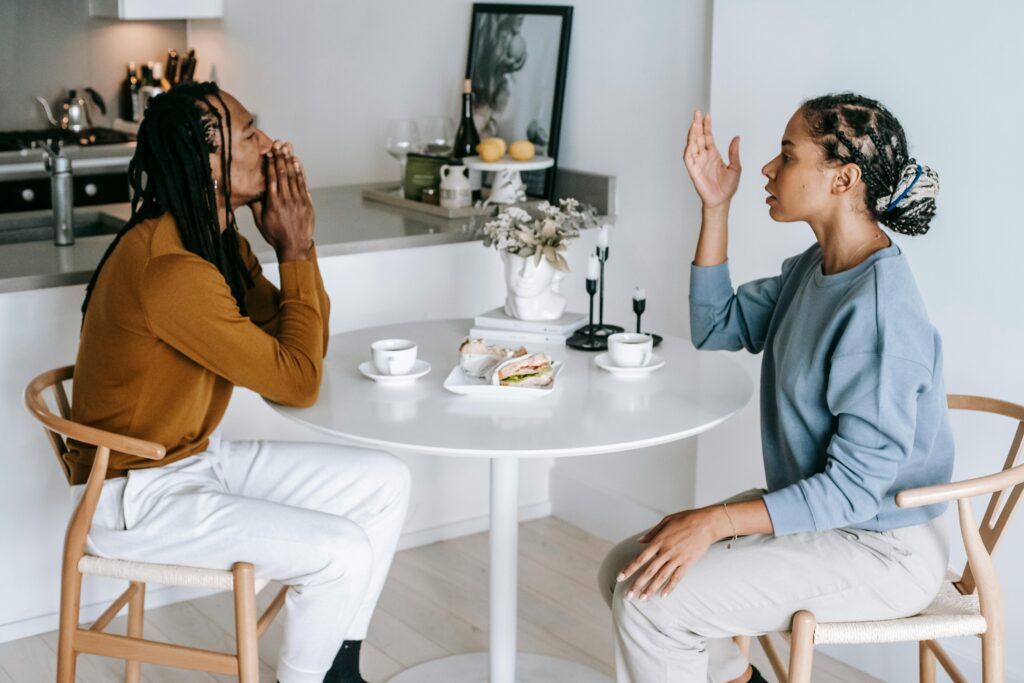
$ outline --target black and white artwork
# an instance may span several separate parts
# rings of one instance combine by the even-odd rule
[[[474,4],[467,72],[473,83],[474,119],[481,138],[497,136],[511,142],[524,139],[533,142],[537,155],[557,157],[572,12],[572,7],[493,4]],[[522,174],[529,195],[551,198],[555,168],[544,171],[527,172]]]

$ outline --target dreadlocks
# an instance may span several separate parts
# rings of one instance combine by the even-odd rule
[[[242,314],[246,315],[245,292],[254,283],[241,257],[234,214],[231,208],[231,124],[230,113],[215,83],[186,82],[149,101],[138,135],[137,147],[128,170],[132,199],[131,217],[115,238],[103,256],[88,285],[82,311],[84,317],[101,269],[124,235],[141,222],[170,212],[175,219],[184,248],[212,263],[225,278]],[[224,208],[227,229],[221,232],[217,212],[216,191],[208,155],[219,152],[223,180]]]
[[[801,109],[809,125],[812,136],[824,152],[826,161],[855,164],[860,167],[866,190],[867,209],[874,219],[903,234],[918,235],[926,233],[936,210],[935,198],[938,192],[938,174],[910,157],[905,133],[899,121],[879,102],[853,93],[840,93],[822,96],[804,102]]]

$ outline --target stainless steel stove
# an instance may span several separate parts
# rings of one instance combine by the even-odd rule
[[[127,168],[135,149],[134,135],[106,128],[96,128],[76,133],[52,128],[40,130],[0,132],[0,214],[34,211],[51,208],[50,187],[50,176],[45,167],[42,145],[59,141],[71,161],[75,207],[125,202],[129,199]]]

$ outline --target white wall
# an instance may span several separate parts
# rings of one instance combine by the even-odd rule
[[[301,9],[270,0],[226,0],[223,20],[190,21],[190,41],[201,54],[218,82],[258,114],[260,125],[271,135],[292,139],[316,186],[387,179],[397,175],[396,163],[383,152],[385,119],[457,114],[472,6],[470,0],[304,2]],[[649,0],[633,8],[615,0],[582,0],[575,3],[563,118],[560,165],[617,176],[619,219],[614,230],[607,288],[606,320],[628,325],[632,318],[630,301],[633,285],[645,285],[650,298],[646,320],[653,330],[670,334],[687,334],[687,269],[696,235],[698,208],[680,159],[689,111],[707,102],[709,13],[707,1]],[[553,504],[560,515],[600,535],[616,539],[692,502],[695,443],[687,442],[625,455],[596,457],[558,463],[553,474]],[[581,273],[587,250],[582,242],[570,249],[569,260],[576,270],[564,284],[575,310],[586,310]],[[617,519],[591,515],[596,499],[623,511]]]
[[[119,90],[129,61],[165,60],[169,48],[181,50],[185,45],[186,27],[184,21],[131,22],[89,18],[88,2],[81,0],[3,0],[0,4],[0,75],[0,130],[39,129],[49,125],[34,97],[43,96],[53,104],[67,97],[67,89],[91,86],[106,100],[108,115],[104,117],[95,108],[92,113],[94,125],[109,125],[118,111]]]
[[[1019,256],[1024,252],[1024,229],[1015,203],[1019,195],[1018,160],[1024,152],[1020,121],[1024,95],[1017,84],[1024,53],[1018,30],[1024,22],[1024,6],[1013,3],[908,0],[898,3],[866,0],[855,7],[809,0],[766,3],[753,0],[720,0],[714,4],[711,104],[720,143],[740,133],[744,177],[733,205],[730,261],[735,284],[778,272],[782,259],[807,247],[814,238],[806,224],[775,224],[767,217],[760,167],[776,154],[784,125],[803,99],[832,91],[853,90],[883,101],[907,129],[912,154],[938,171],[941,181],[938,216],[927,236],[895,238],[910,260],[929,314],[945,340],[945,380],[949,392],[985,394],[1024,403],[1024,357],[1019,353],[1024,327],[1020,298],[1024,285]],[[744,485],[763,484],[756,400],[727,428],[699,438],[698,502],[707,502]],[[983,420],[954,420],[959,450],[954,477],[963,478],[999,468],[1013,433]],[[1006,534],[995,560],[1003,579],[1008,614],[1007,643],[1024,643],[1024,586],[1016,579],[1024,557],[1024,524],[1019,520]],[[916,680],[916,648],[910,646],[835,648],[832,653],[887,681]],[[971,681],[980,679],[978,642],[973,639],[948,642]],[[1008,647],[1009,680],[1024,681],[1024,651]],[[753,373],[759,372],[760,357],[737,355]],[[964,554],[957,552],[953,564],[959,567]]]

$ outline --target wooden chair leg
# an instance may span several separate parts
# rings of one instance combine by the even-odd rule
[[[779,683],[788,683],[788,673],[781,657],[771,638],[771,634],[766,634],[758,637],[759,642],[766,655]]]
[[[234,579],[234,596],[239,683],[259,683],[257,618],[254,571],[253,565],[249,563],[236,563],[232,568]]]
[[[791,629],[792,633],[790,654],[789,675],[789,683],[811,683],[814,648],[814,634],[816,623],[816,618],[812,613],[802,610],[794,615]]]
[[[987,632],[981,635],[982,647],[982,666],[983,672],[982,679],[983,683],[1004,683],[1005,677],[1005,658],[1002,628],[991,628]]]
[[[57,668],[56,683],[74,683],[76,672],[76,661],[77,655],[74,645],[74,638],[79,625],[79,618],[82,576],[77,567],[77,563],[66,557],[62,572],[59,625]]]
[[[736,644],[745,657],[749,657],[749,655],[751,640],[750,636],[734,636],[733,639]]]
[[[145,583],[131,582],[131,586],[135,589],[135,593],[131,597],[128,604],[127,635],[134,638],[143,638],[144,627]],[[141,677],[141,662],[133,660],[125,660],[125,683],[140,683]]]
[[[928,646],[927,641],[919,641],[919,677],[920,683],[935,683],[936,679],[936,658]]]

